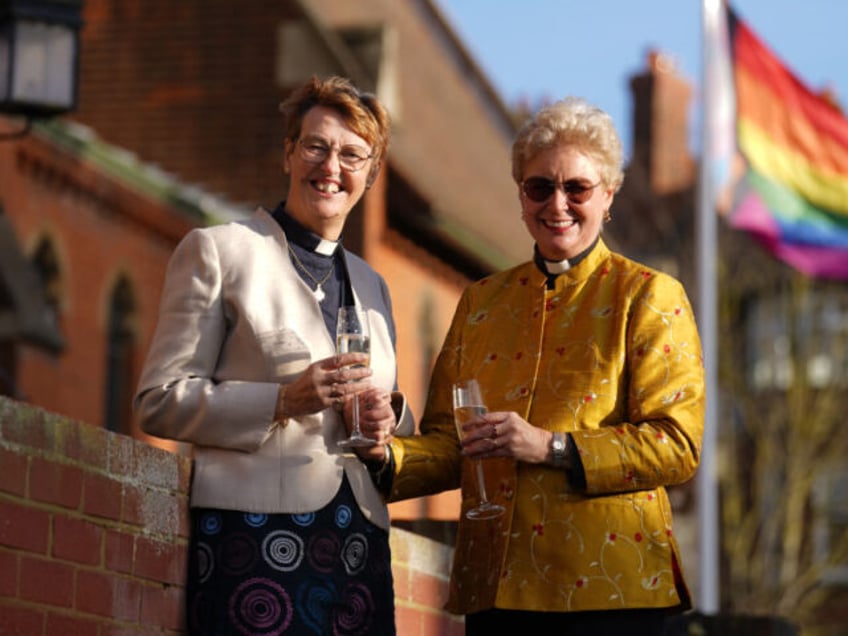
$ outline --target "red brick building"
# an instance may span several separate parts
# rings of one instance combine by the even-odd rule
[[[330,0],[252,0],[248,4],[219,0],[87,0],[84,6],[79,108],[61,122],[36,126],[29,138],[0,144],[0,247],[10,246],[0,258],[0,393],[71,418],[183,453],[188,450],[142,436],[132,421],[129,404],[155,324],[164,269],[174,246],[189,228],[247,214],[257,205],[274,206],[286,189],[281,169],[282,123],[276,107],[292,87],[312,74],[341,73],[380,95],[390,108],[394,124],[388,164],[349,222],[345,243],[383,273],[392,291],[397,325],[401,384],[417,414],[422,410],[430,369],[464,285],[481,275],[528,259],[532,243],[522,224],[508,159],[515,126],[511,115],[430,0],[369,0],[352,4]],[[693,168],[686,146],[689,85],[652,57],[646,72],[633,80],[635,134],[634,157],[607,231],[610,244],[688,278],[686,250],[673,259],[640,229],[647,222],[691,223]],[[392,506],[394,524],[448,542],[458,507],[456,492]],[[28,475],[33,472],[32,446],[0,437],[0,450]],[[26,559],[10,548],[0,519],[0,564],[14,560],[16,573]],[[422,604],[410,582],[409,607]],[[14,496],[0,487],[0,507]],[[12,130],[15,123],[0,117],[0,128]],[[0,575],[0,612],[4,611],[4,586]]]
[[[313,74],[339,73],[352,77],[360,87],[376,92],[389,107],[394,122],[388,164],[347,224],[345,243],[385,275],[393,295],[400,357],[399,381],[416,412],[422,411],[430,366],[446,330],[461,289],[469,280],[527,257],[531,240],[520,224],[509,174],[509,147],[514,129],[508,112],[432,3],[377,0],[361,3],[262,0],[235,5],[227,0],[149,1],[139,3],[109,0],[89,0],[85,5],[79,106],[71,117],[91,127],[103,140],[132,151],[140,158],[207,192],[221,195],[246,210],[258,205],[274,206],[286,191],[282,169],[282,123],[277,106],[291,89]],[[395,517],[453,519],[458,508],[456,494],[396,505]],[[139,323],[132,335],[136,353],[145,352],[151,333]]]

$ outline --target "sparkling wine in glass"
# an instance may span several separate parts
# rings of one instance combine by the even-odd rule
[[[473,417],[486,413],[487,409],[482,399],[480,390],[477,381],[472,379],[453,384],[453,404],[455,423],[459,437],[463,437],[462,425]],[[504,513],[504,507],[489,501],[487,495],[485,485],[483,464],[481,460],[475,460],[473,463],[477,478],[480,502],[477,506],[465,512],[468,519],[491,519],[499,516]]]
[[[370,360],[370,337],[366,312],[354,306],[341,306],[338,311],[336,331],[336,350],[338,354],[354,352],[364,353],[369,355],[368,361],[364,364],[358,364],[353,366],[358,367],[368,366]],[[338,442],[339,446],[343,448],[363,447],[376,445],[377,441],[363,435],[360,430],[358,397],[354,395],[352,407],[353,429],[349,437]]]

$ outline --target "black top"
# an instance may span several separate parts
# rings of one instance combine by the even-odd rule
[[[335,340],[336,321],[339,306],[354,305],[354,297],[352,291],[341,239],[333,244],[307,229],[291,216],[285,209],[285,200],[277,206],[272,215],[285,232],[290,248],[295,255],[291,260],[301,279],[314,291],[317,286],[316,281],[322,281],[333,270],[327,279],[320,285],[326,296],[319,303],[325,324],[333,340]]]

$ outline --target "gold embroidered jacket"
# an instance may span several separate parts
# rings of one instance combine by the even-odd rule
[[[542,611],[573,611],[691,605],[672,528],[671,510],[665,486],[689,481],[698,466],[703,425],[705,387],[700,343],[693,313],[683,287],[675,279],[614,253],[601,240],[586,258],[557,278],[554,289],[546,289],[546,277],[531,261],[471,285],[463,294],[435,368],[419,436],[394,439],[395,470],[390,500],[400,500],[462,486],[463,512],[478,502],[473,470],[462,462],[451,409],[451,384],[458,379],[478,378],[490,411],[514,411],[535,426],[571,434],[585,471],[585,488],[576,488],[562,468],[498,459],[483,461],[489,497],[506,506],[507,513],[495,522],[460,519],[447,609],[461,615],[494,607]]]

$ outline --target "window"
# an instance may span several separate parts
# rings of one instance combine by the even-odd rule
[[[42,238],[32,256],[32,263],[39,276],[42,288],[44,300],[44,307],[47,323],[51,325],[58,330],[60,323],[61,281],[60,270],[57,257],[52,242],[47,238]]]
[[[131,411],[134,346],[135,340],[132,323],[135,306],[130,283],[122,277],[114,287],[110,301],[107,340],[106,383],[104,424],[108,430],[124,434],[131,434]]]
[[[0,278],[0,395],[10,396],[14,398],[21,399],[16,379],[17,373],[16,332],[10,328],[15,322],[15,309],[13,301],[1,275]]]
[[[848,469],[841,465],[837,465],[817,476],[814,492],[814,508],[813,547],[816,562],[829,564],[825,570],[824,578],[828,583],[848,584],[848,562],[844,559],[848,549]]]
[[[848,386],[848,298],[845,293],[823,287],[791,298],[787,293],[753,299],[747,319],[746,336],[749,385],[756,390],[787,390],[796,379],[806,381],[811,388],[820,389]]]

